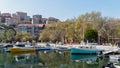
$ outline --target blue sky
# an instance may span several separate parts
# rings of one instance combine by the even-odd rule
[[[40,14],[44,17],[53,17],[57,18],[61,20],[72,19],[72,18],[80,16],[80,15],[85,13],[88,12],[96,11],[101,12],[103,16],[113,17],[116,18],[120,18],[120,0],[0,0],[0,10],[2,13],[5,12],[16,13],[14,12],[20,11],[27,12],[29,16],[31,16],[35,14]]]

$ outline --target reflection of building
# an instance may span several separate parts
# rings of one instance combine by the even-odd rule
[[[18,30],[22,31],[23,32],[27,32],[31,34],[31,35],[38,36],[41,31],[45,26],[44,24],[19,24],[18,26]]]

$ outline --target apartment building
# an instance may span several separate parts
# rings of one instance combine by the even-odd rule
[[[0,23],[2,24],[6,24],[10,21],[11,15],[10,13],[1,13],[0,16]]]
[[[32,22],[34,24],[42,24],[42,15],[33,15]]]
[[[19,24],[18,26],[18,30],[22,32],[27,32],[32,35],[34,36],[38,36],[43,29],[44,29],[45,25],[43,24]]]
[[[28,16],[26,12],[17,12],[12,14],[8,13],[1,13],[0,11],[0,23],[11,26],[15,27],[15,29],[20,31],[23,32],[27,32],[31,34],[31,35],[38,36],[43,29],[44,29],[46,23],[47,24],[48,24],[59,21],[59,20],[53,17],[46,18],[42,18],[42,15],[37,14],[32,16],[32,18],[29,16]]]

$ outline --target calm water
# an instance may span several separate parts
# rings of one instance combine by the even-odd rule
[[[61,53],[55,52],[44,53],[44,52],[29,53],[21,54],[20,53],[14,54],[16,53],[12,54],[10,53],[6,54],[1,52],[0,55],[0,68],[103,68],[101,67],[109,62],[109,58],[107,58],[101,57],[103,58],[98,58],[97,56],[81,55],[72,55],[68,52]]]

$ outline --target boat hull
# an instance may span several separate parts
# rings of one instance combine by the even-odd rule
[[[74,54],[78,55],[76,54],[83,55],[99,55],[97,54],[102,53],[102,50],[92,49],[83,49],[75,48],[71,48],[71,54]]]
[[[50,51],[52,49],[50,48],[45,48],[37,47],[33,48],[27,47],[29,48],[25,47],[20,47],[16,48],[12,48],[4,49],[5,54],[6,53],[10,52],[13,53],[25,53],[38,51]]]
[[[31,52],[35,52],[35,49],[33,48],[23,48],[25,49],[19,48],[9,48],[8,50],[12,53],[18,53]]]

